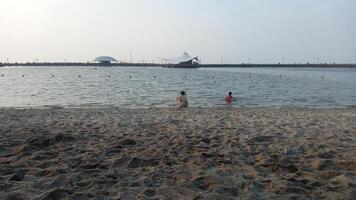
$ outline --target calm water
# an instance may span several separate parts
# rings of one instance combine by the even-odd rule
[[[224,105],[224,97],[228,91],[232,91],[237,100],[235,106],[298,106],[333,107],[356,106],[356,69],[296,69],[290,68],[286,69],[274,68],[231,68],[209,69],[175,69],[153,68],[115,68],[107,67],[103,68],[85,67],[55,67],[43,68],[33,67],[29,68],[0,68],[0,85],[0,107],[74,106],[91,106],[112,105],[125,107],[174,106],[176,97],[179,91],[186,90],[191,106],[215,106]]]

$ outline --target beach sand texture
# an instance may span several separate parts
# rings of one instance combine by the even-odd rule
[[[191,108],[184,110],[173,108],[127,109],[106,107],[97,108],[0,109],[0,199],[158,199],[356,199],[356,109],[256,108],[227,109],[213,108]]]

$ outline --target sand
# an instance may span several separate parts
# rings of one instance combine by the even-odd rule
[[[183,110],[172,108],[128,109],[106,107],[102,108],[0,109],[0,199],[152,199],[356,199],[356,109],[256,108],[226,109],[216,108],[190,108]]]

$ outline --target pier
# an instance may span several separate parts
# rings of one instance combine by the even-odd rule
[[[176,68],[356,68],[356,64],[308,64],[310,63],[304,64],[171,64],[149,63],[102,63],[80,62],[31,62],[21,63],[15,62],[17,63],[0,63],[0,67],[69,67],[67,66],[74,67],[153,67]]]

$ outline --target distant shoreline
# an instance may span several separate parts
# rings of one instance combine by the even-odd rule
[[[356,64],[308,64],[310,63],[302,64],[202,64],[196,65],[174,64],[170,64],[148,63],[116,63],[106,64],[96,63],[74,62],[29,62],[25,63],[0,63],[0,67],[20,67],[18,66],[25,67],[64,67],[69,66],[78,67],[82,66],[95,67],[153,67],[176,68],[257,68],[255,67],[264,68],[356,68]]]

